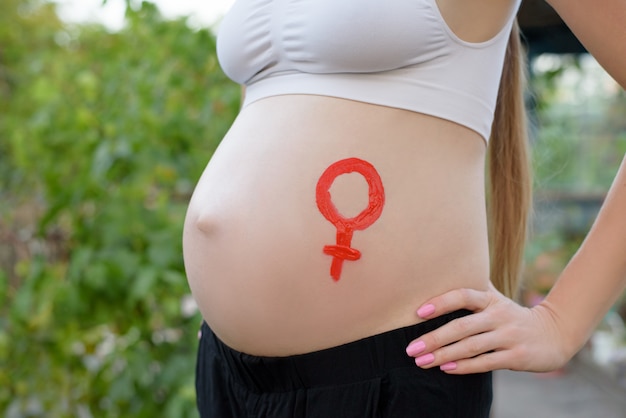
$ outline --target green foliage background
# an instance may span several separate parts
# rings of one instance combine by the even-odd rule
[[[533,169],[535,177],[535,223],[526,252],[527,265],[525,271],[525,288],[543,293],[548,291],[566,264],[578,249],[591,225],[621,161],[626,153],[626,93],[599,66],[589,55],[574,56],[570,55],[554,56],[546,55],[537,59],[532,67],[531,88],[534,100],[533,159]],[[622,300],[615,308],[626,313],[626,305]]]
[[[535,139],[533,150],[534,173],[536,177],[536,187],[540,192],[553,190],[604,193],[608,188],[626,151],[626,92],[610,79],[589,55],[577,56],[566,55],[547,57],[552,63],[551,68],[533,71],[531,86],[534,93],[536,122]]]
[[[51,5],[35,0],[2,0],[0,7],[0,264],[0,415],[10,417],[171,417],[194,416],[195,402],[193,383],[198,315],[184,308],[188,289],[181,257],[181,231],[185,208],[195,182],[237,112],[239,89],[225,78],[218,68],[213,35],[207,30],[191,30],[184,20],[165,21],[150,2],[127,10],[126,27],[115,34],[98,25],[73,26],[60,23]]]

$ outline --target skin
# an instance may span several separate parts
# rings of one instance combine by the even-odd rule
[[[456,288],[488,289],[489,259],[484,189],[485,141],[478,132],[451,121],[407,110],[321,95],[284,94],[265,98],[244,106],[200,177],[189,206],[183,234],[183,250],[189,285],[204,319],[222,342],[239,351],[255,355],[280,356],[307,353],[421,322],[412,309],[435,296]],[[316,185],[326,168],[346,158],[359,158],[374,166],[384,185],[384,210],[366,230],[355,232],[349,245],[363,255],[357,260],[344,260],[339,281],[330,270],[333,259],[324,249],[338,242],[338,228],[324,217],[316,204]],[[503,28],[514,4],[514,0],[438,0],[439,9],[450,30],[463,41],[481,42],[491,38]],[[368,207],[368,184],[360,173],[339,175],[331,185],[332,202],[343,217],[352,218]],[[339,31],[346,23],[334,21],[330,10],[327,24]]]
[[[445,313],[463,308],[473,310],[474,314],[454,321],[413,341],[407,351],[424,368],[438,367],[451,374],[465,374],[500,369],[522,370],[539,372],[553,370],[563,366],[583,345],[599,322],[626,287],[626,182],[626,158],[620,167],[597,219],[579,250],[563,271],[554,287],[542,303],[532,308],[521,307],[492,288],[485,291],[466,289],[456,289],[429,300],[418,309],[418,317],[433,318]],[[626,87],[626,4],[621,0],[553,0],[549,2],[598,61],[622,87]]]
[[[245,107],[220,145],[198,183],[188,210],[183,238],[184,256],[189,283],[204,318],[221,340],[233,348],[254,355],[282,356],[310,352],[420,322],[411,309],[436,295],[458,287],[487,289],[489,265],[484,198],[484,140],[475,132],[448,121],[409,111],[321,96],[285,95],[260,100]],[[385,203],[379,218],[365,230],[355,231],[350,246],[363,254],[357,261],[344,261],[340,280],[332,280],[330,269],[333,258],[324,252],[325,246],[336,244],[337,227],[323,216],[316,204],[316,184],[329,165],[352,156],[373,164],[384,185]],[[331,185],[332,202],[342,216],[352,219],[368,207],[368,183],[360,173],[340,174]]]
[[[491,38],[498,33],[502,26],[502,24],[510,14],[515,6],[515,1],[511,0],[472,0],[468,1],[450,0],[437,0],[437,5],[447,24],[457,36],[466,41],[473,42],[480,42]]]

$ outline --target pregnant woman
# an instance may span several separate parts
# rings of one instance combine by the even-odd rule
[[[415,338],[469,313],[458,309],[426,322],[415,315],[415,307],[440,294],[459,288],[488,291],[492,280],[498,289],[510,295],[516,287],[530,193],[526,164],[523,105],[521,95],[519,38],[514,20],[519,0],[314,0],[238,0],[222,22],[218,38],[218,55],[224,72],[246,88],[242,109],[199,180],[188,210],[184,234],[184,256],[190,286],[204,319],[197,363],[198,408],[202,417],[488,417],[491,400],[490,372],[462,376],[444,373],[454,362],[434,369],[419,369],[434,360],[432,355],[420,356],[424,343],[417,341],[406,349]],[[491,270],[485,193],[485,162],[488,153],[490,164],[491,227],[493,243]]]

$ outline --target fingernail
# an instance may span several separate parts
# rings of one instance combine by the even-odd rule
[[[457,366],[458,365],[454,362],[449,362],[440,366],[440,370],[445,371],[451,371],[456,370]]]
[[[419,357],[415,359],[415,361],[416,365],[421,367],[429,364],[433,362],[435,358],[434,355],[429,353]]]
[[[424,342],[422,341],[418,341],[411,343],[406,349],[406,351],[408,355],[413,357],[423,352],[426,346]]]
[[[431,304],[428,304],[421,307],[417,310],[417,314],[418,316],[423,318],[427,317],[435,312],[435,306]]]

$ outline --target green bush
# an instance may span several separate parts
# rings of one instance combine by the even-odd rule
[[[534,72],[530,83],[535,94],[533,156],[536,195],[535,224],[526,253],[527,267],[526,272],[527,288],[545,293],[549,290],[566,264],[578,249],[590,227],[626,151],[626,121],[623,116],[626,109],[626,95],[623,90],[618,88],[588,55],[577,56],[547,57],[554,65],[546,70]]]
[[[218,69],[213,35],[207,30],[191,30],[183,20],[164,21],[154,6],[146,2],[136,9],[128,8],[125,28],[114,34],[97,25],[69,26],[58,21],[52,7],[35,1],[3,0],[0,10],[0,95],[0,140],[2,187],[0,194],[0,259],[3,268],[0,274],[0,362],[0,397],[0,411],[11,417],[121,417],[193,416],[195,401],[193,384],[198,314],[183,308],[189,293],[182,264],[181,231],[186,205],[196,181],[237,111],[239,91]]]

